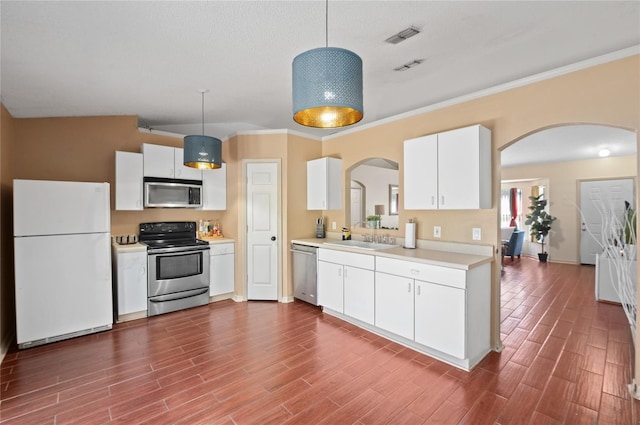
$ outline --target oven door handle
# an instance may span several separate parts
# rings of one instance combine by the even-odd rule
[[[149,298],[149,302],[155,303],[171,301],[197,296],[209,291],[208,287],[202,288],[184,291],[179,292],[165,295],[154,296],[151,298]]]
[[[203,247],[188,247],[190,248],[183,247],[161,248],[155,249],[148,251],[148,256],[159,255],[170,255],[192,253],[211,250],[209,246],[205,246]]]

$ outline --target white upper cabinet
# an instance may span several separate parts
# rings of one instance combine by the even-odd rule
[[[143,210],[143,155],[138,153],[116,151],[115,162],[115,172],[116,176],[115,185],[115,210]]]
[[[174,160],[175,178],[179,179],[196,180],[203,180],[203,170],[191,167],[184,166],[184,150],[181,148],[174,148]]]
[[[333,210],[342,208],[342,160],[335,158],[326,157],[313,160],[307,162],[307,210]]]
[[[205,170],[202,171],[203,190],[203,210],[226,210],[226,184],[227,176],[226,163],[223,163],[220,169]]]
[[[414,139],[404,141],[404,209],[426,210],[438,208],[438,135],[434,134]]]
[[[145,143],[142,146],[142,151],[144,158],[144,177],[175,178],[175,171],[174,148],[170,147]]]
[[[202,171],[199,169],[183,166],[183,149],[159,145],[149,144],[146,143],[142,145],[142,152],[144,156],[144,177],[172,178],[195,180],[202,180]]]
[[[404,144],[404,201],[405,209],[482,209],[491,208],[491,131],[482,126],[476,125],[408,140]]]

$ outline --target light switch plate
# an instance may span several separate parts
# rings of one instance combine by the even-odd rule
[[[332,223],[332,230],[336,230],[337,226],[336,227],[336,223],[334,220]]]
[[[441,238],[441,227],[439,226],[434,226],[433,231],[433,236],[436,238]]]
[[[472,231],[472,239],[475,240],[481,240],[481,228],[473,228]]]

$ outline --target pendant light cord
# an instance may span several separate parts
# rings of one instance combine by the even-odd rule
[[[202,136],[204,136],[204,92],[202,92],[202,111]]]
[[[325,47],[328,47],[328,0],[326,0],[325,5]]]

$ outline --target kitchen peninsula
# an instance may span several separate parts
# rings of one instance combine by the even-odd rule
[[[397,247],[373,250],[337,245],[331,239],[299,239],[291,243],[318,247],[318,303],[326,313],[334,316],[467,371],[472,368],[490,351],[491,279],[492,247],[483,245],[441,244],[443,249],[438,249],[438,243],[429,244],[428,248],[408,249]]]

